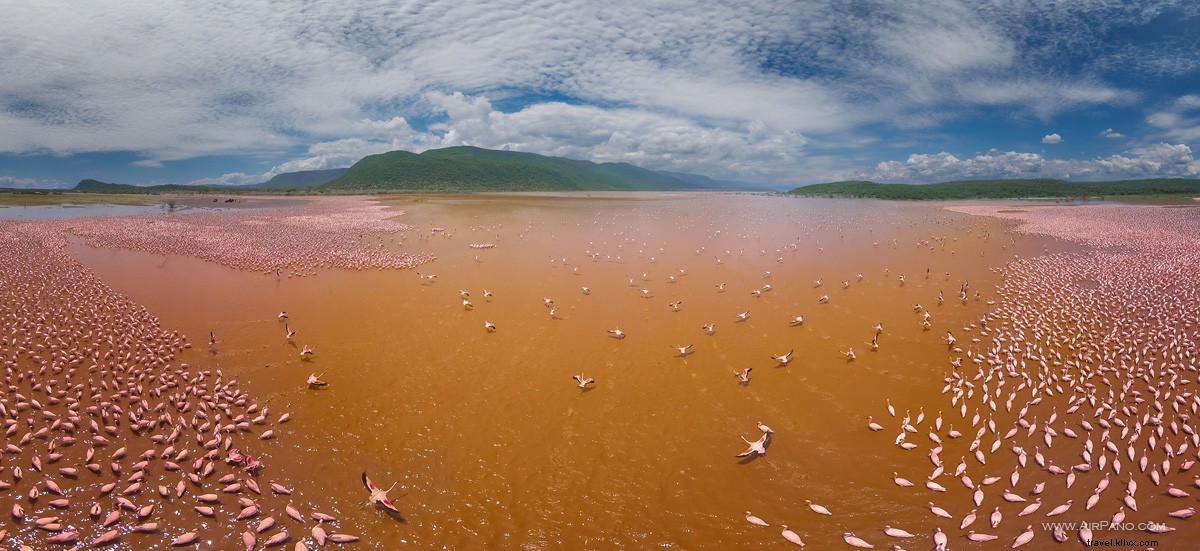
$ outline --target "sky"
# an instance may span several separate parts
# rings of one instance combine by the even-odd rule
[[[0,187],[70,187],[83,178],[122,183],[250,184],[279,173],[348,166],[367,155],[400,149],[414,151],[458,145],[515,150],[785,186],[850,179],[918,183],[964,179],[1050,177],[1082,181],[1200,175],[1200,2],[1093,0],[920,1],[764,0],[713,2],[702,0],[454,0],[316,1],[282,0],[0,1]]]

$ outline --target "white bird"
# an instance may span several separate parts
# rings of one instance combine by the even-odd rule
[[[893,537],[900,538],[912,538],[916,536],[904,530],[885,525],[884,531],[886,535]]]
[[[1026,530],[1019,535],[1014,541],[1012,548],[1018,547],[1027,543],[1033,539],[1034,533],[1032,526],[1028,526]]]
[[[801,539],[798,534],[788,528],[787,525],[782,525],[783,530],[781,535],[788,541],[803,547],[805,544]]]
[[[618,339],[622,339],[625,337],[625,333],[618,328],[614,328],[616,329],[606,331],[614,337],[612,338]]]
[[[794,351],[794,349],[786,353],[781,355],[772,355],[771,358],[777,361],[780,365],[785,366],[791,361],[791,357]]]
[[[748,367],[739,372],[735,370],[733,374],[738,378],[741,383],[747,383],[750,381],[748,374],[753,369]]]
[[[759,430],[765,434],[773,434],[774,431],[768,426],[759,421],[756,424]]]
[[[679,352],[678,357],[684,358],[690,353],[688,352],[694,345],[690,344],[685,346],[673,346],[671,347]]]
[[[736,321],[739,322],[747,320],[749,315],[749,311],[743,311],[745,312],[741,312],[736,315]]]
[[[578,386],[582,389],[586,389],[588,384],[594,384],[595,382],[593,378],[586,378],[581,374],[579,375],[573,375],[572,378],[578,382]]]
[[[752,442],[742,437],[741,437],[744,442],[750,446],[747,449],[741,453],[736,456],[738,457],[746,457],[756,453],[764,456],[766,452],[766,445],[770,437],[770,433],[764,433],[757,441]]]
[[[858,537],[853,532],[847,532],[843,534],[843,538],[850,546],[861,548],[873,548],[873,545]]]
[[[485,321],[484,324],[485,329],[489,332],[495,332],[497,329],[495,325],[491,322],[489,321]]]
[[[395,483],[387,490],[383,490],[375,486],[364,471],[362,474],[362,480],[364,484],[370,492],[368,503],[381,505],[394,512],[398,512],[398,510],[388,498],[387,493],[394,489]]]
[[[753,515],[750,511],[746,511],[746,520],[752,524],[759,526],[768,526],[770,525],[758,517]]]
[[[826,515],[832,515],[832,513],[825,507],[821,505],[812,503],[810,500],[805,500],[805,502],[809,507],[810,509],[819,514]]]
[[[803,315],[796,315],[789,321],[789,325],[794,326],[799,326],[804,323],[804,319]]]

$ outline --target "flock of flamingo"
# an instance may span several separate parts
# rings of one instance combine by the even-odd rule
[[[288,421],[289,413],[274,414],[241,389],[233,378],[180,361],[192,344],[185,336],[163,327],[149,311],[111,289],[68,254],[68,233],[97,245],[196,256],[241,269],[300,276],[322,267],[357,268],[408,268],[428,258],[392,253],[360,244],[362,234],[398,231],[406,227],[390,220],[397,213],[359,201],[336,199],[288,209],[203,212],[176,217],[104,218],[56,221],[0,221],[0,360],[4,368],[4,390],[0,397],[5,442],[0,458],[0,498],[6,519],[0,525],[0,549],[39,549],[56,546],[153,548],[163,545],[222,549],[272,547],[293,543],[296,549],[354,542],[360,538],[339,528],[344,522],[320,509],[313,495],[256,458],[255,450],[274,445],[274,425]],[[385,490],[376,488],[363,473],[370,503],[394,510]],[[307,380],[311,388],[325,385],[315,373]],[[209,335],[214,352],[219,340]]]
[[[329,198],[286,209],[205,212],[173,217],[121,217],[68,221],[0,222],[0,352],[6,387],[0,401],[6,444],[0,455],[0,494],[10,517],[0,528],[0,548],[34,549],[52,545],[194,546],[232,549],[234,533],[247,550],[293,543],[296,550],[358,541],[304,491],[254,458],[255,450],[276,444],[271,426],[288,421],[288,413],[276,418],[227,376],[180,361],[191,345],[186,337],[161,326],[149,311],[108,287],[68,254],[67,235],[79,236],[92,246],[194,256],[242,270],[300,276],[325,268],[412,268],[432,259],[431,255],[395,252],[362,238],[395,234],[409,227],[392,220],[397,213],[356,198]],[[926,548],[947,551],[953,534],[969,542],[997,542],[999,526],[1027,525],[1008,545],[1041,547],[1073,538],[1088,546],[1098,537],[1090,528],[1035,530],[1042,522],[1106,520],[1165,538],[1193,516],[1200,485],[1200,437],[1190,419],[1200,411],[1200,395],[1194,390],[1200,329],[1200,232],[1192,210],[1143,207],[1089,206],[1015,211],[992,207],[955,207],[951,210],[1016,220],[1020,231],[1043,234],[1088,246],[1077,251],[1016,258],[1004,268],[995,299],[975,323],[925,333],[946,345],[940,403],[908,403],[906,396],[892,396],[865,426],[897,454],[925,453],[931,470],[912,474],[881,468],[878,482],[911,491],[911,503],[928,503],[928,523],[913,532],[884,523],[877,534],[843,532],[845,544],[862,549],[889,544],[895,551],[929,533]],[[775,431],[759,421],[758,435],[737,458],[766,455]],[[396,512],[390,498],[363,473],[369,503]],[[928,309],[916,304],[914,325],[934,328]],[[571,378],[584,393],[596,388],[596,380],[579,373]],[[783,367],[805,351],[793,349],[770,357]],[[680,358],[695,353],[691,343],[666,343]],[[782,539],[803,547],[802,535],[782,524]],[[963,282],[957,296],[964,303],[981,296]],[[289,342],[295,334],[285,311],[277,316]],[[881,322],[869,330],[873,351],[885,330]],[[805,499],[807,508],[821,516],[836,516],[827,508]],[[738,384],[749,384],[751,367],[733,371]],[[561,319],[552,298],[542,299],[551,319]],[[306,380],[311,389],[328,385],[315,371]],[[195,515],[160,513],[184,503]],[[748,511],[745,520],[756,527],[771,524]],[[474,309],[469,292],[460,290],[463,310]],[[746,310],[731,314],[730,324],[751,318]],[[627,333],[615,326],[607,336],[620,341]],[[805,316],[795,314],[785,325],[802,326]],[[1050,503],[1042,510],[1042,496],[1067,496]],[[850,363],[857,357],[851,346],[841,354]],[[711,336],[716,328],[710,321],[698,330]],[[751,292],[758,296],[773,290],[769,283]],[[499,332],[497,324],[483,321],[485,331]],[[432,285],[436,274],[417,274]],[[946,301],[939,291],[928,303]],[[314,352],[306,345],[299,362]]]

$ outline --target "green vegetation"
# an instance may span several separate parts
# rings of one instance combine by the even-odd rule
[[[1157,196],[1200,195],[1200,179],[1149,179],[1102,182],[1070,182],[1053,179],[1015,179],[1011,180],[992,180],[958,181],[919,185],[897,184],[883,184],[866,181],[847,181],[804,186],[791,190],[790,194],[815,197],[842,197],[911,200],[1000,199],[1035,198],[1086,198],[1124,196]]]
[[[274,190],[299,189],[314,187],[331,181],[346,172],[346,168],[301,171],[277,174],[266,182],[244,186],[247,189]]]
[[[71,193],[106,194],[126,195],[131,194],[165,194],[188,193],[229,193],[232,188],[211,186],[195,186],[175,184],[168,184],[149,186],[138,186],[126,184],[105,183],[92,179],[86,179],[81,181],[74,187],[66,192]]]
[[[396,151],[365,157],[336,179],[315,189],[335,191],[421,191],[444,192],[485,191],[562,191],[595,190],[659,191],[697,189],[694,185],[679,179],[624,163],[597,163],[519,152],[490,150],[472,147],[450,147],[417,154],[404,151]]]

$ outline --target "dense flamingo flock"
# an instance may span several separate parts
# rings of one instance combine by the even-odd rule
[[[957,207],[952,210],[1021,220],[1018,231],[1049,235],[1090,246],[1087,250],[1019,259],[1006,266],[996,308],[978,321],[946,336],[949,363],[942,391],[948,404],[888,404],[887,427],[873,422],[870,427],[906,449],[925,448],[932,464],[931,473],[894,473],[894,484],[912,487],[915,502],[928,502],[935,526],[934,549],[947,549],[953,531],[973,541],[993,541],[1002,525],[1025,527],[1011,542],[1012,547],[1078,538],[1084,545],[1120,537],[1127,547],[1146,548],[1137,542],[1160,541],[1165,549],[1194,540],[1197,529],[1189,525],[1200,491],[1200,477],[1194,469],[1200,448],[1194,417],[1200,409],[1200,397],[1195,391],[1200,323],[1200,234],[1194,209],[1116,206],[1087,206],[1016,211],[990,207]],[[894,419],[897,406],[922,410],[917,418]],[[928,447],[907,440],[928,441]]]
[[[147,310],[106,286],[66,252],[68,231],[86,236],[93,243],[155,252],[189,254],[246,269],[306,274],[318,267],[407,267],[425,258],[370,250],[360,243],[360,233],[400,229],[388,212],[334,199],[282,217],[251,212],[191,214],[169,218],[102,218],[67,221],[0,222],[0,359],[3,363],[5,387],[0,399],[5,441],[0,460],[0,501],[6,521],[0,524],[0,548],[32,549],[58,545],[117,545],[133,548],[196,545],[217,549],[295,544],[295,548],[357,541],[333,516],[319,510],[286,480],[254,457],[273,442],[272,424],[287,422],[288,414],[272,413],[239,388],[236,379],[180,361],[190,346],[186,337],[161,326]]]
[[[393,220],[399,213],[377,204],[348,197],[330,197],[285,209],[266,208],[200,212],[170,217],[111,217],[91,220],[86,224],[75,224],[71,231],[95,247],[124,249],[161,254],[189,255],[242,270],[291,275],[309,275],[322,268],[365,269],[372,268],[410,268],[432,259],[430,255],[395,252],[379,244],[374,247],[366,246],[361,238],[370,234],[391,234],[409,229],[407,225]]]

